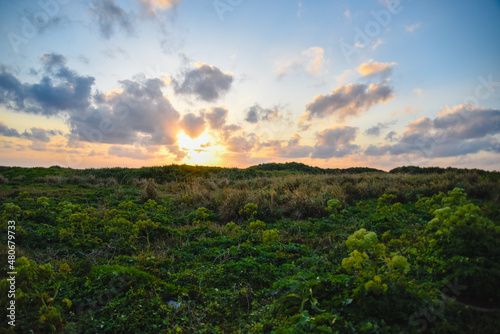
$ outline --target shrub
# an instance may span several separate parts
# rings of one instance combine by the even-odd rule
[[[241,227],[237,225],[234,222],[230,222],[225,225],[225,229],[228,234],[228,235],[233,236],[239,234],[241,231]]]
[[[259,220],[257,220],[249,223],[248,229],[253,232],[256,232],[265,228],[266,226],[267,225],[263,222]]]
[[[247,203],[244,208],[239,211],[239,213],[240,215],[248,217],[250,221],[254,221],[255,219],[254,217],[257,213],[258,205],[253,203]]]
[[[336,199],[332,199],[328,201],[327,204],[326,210],[331,213],[335,214],[339,212],[342,207],[342,205],[340,201]]]
[[[143,201],[152,200],[158,201],[159,197],[157,190],[157,185],[154,179],[148,179],[147,182],[144,187],[143,190],[141,198]]]
[[[434,265],[435,278],[451,280],[458,279],[459,283],[468,287],[464,293],[470,297],[486,299],[495,298],[500,300],[500,292],[496,287],[500,279],[500,266],[498,262],[500,255],[500,250],[498,246],[498,240],[500,240],[500,224],[494,222],[485,217],[479,207],[467,201],[464,189],[456,188],[445,195],[439,194],[430,199],[423,199],[421,205],[434,208],[438,206],[441,207],[433,210],[434,218],[426,225],[426,235],[430,246],[429,255],[436,260]]]
[[[272,230],[267,230],[263,232],[263,241],[266,243],[272,243],[278,240],[279,234],[278,230],[274,229]]]

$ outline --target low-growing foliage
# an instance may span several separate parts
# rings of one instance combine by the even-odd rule
[[[492,333],[497,331],[499,314],[500,246],[498,173],[454,170],[406,168],[385,172],[368,169],[329,170],[292,163],[263,165],[243,170],[206,167],[179,166],[147,167],[136,169],[112,168],[85,170],[0,167],[0,171],[10,182],[0,184],[2,228],[6,230],[8,220],[16,220],[16,328],[10,332],[29,333],[416,333]],[[0,279],[0,315],[6,320],[8,281]],[[7,253],[7,237],[2,235],[2,255]],[[8,272],[8,263],[4,256],[2,272]],[[476,311],[477,304],[489,312]],[[0,332],[7,331],[3,322]]]

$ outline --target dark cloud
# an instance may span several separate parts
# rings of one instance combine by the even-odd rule
[[[221,129],[224,125],[226,123],[226,119],[228,114],[228,110],[224,107],[213,107],[205,114],[205,118],[206,118],[209,124],[212,129]]]
[[[8,137],[13,137],[20,138],[21,136],[17,130],[13,128],[10,128],[7,126],[1,120],[0,122],[0,135],[2,135]]]
[[[392,141],[393,141],[395,136],[397,133],[395,131],[391,131],[386,135],[385,140]]]
[[[50,141],[49,134],[53,135],[56,133],[48,131],[40,128],[31,128],[31,133],[26,131],[22,134],[23,137],[34,141],[38,141],[43,142],[45,143]]]
[[[132,22],[134,14],[126,12],[116,4],[115,0],[92,0],[92,10],[96,16],[98,26],[101,34],[104,38],[108,39],[115,33],[115,29],[118,27],[126,31],[130,36],[134,31]]]
[[[205,120],[203,116],[197,116],[192,113],[186,113],[182,118],[179,124],[187,135],[192,138],[197,138],[205,130],[206,126]]]
[[[0,135],[8,137],[12,137],[28,139],[34,142],[43,142],[45,143],[50,142],[50,136],[63,135],[60,131],[51,130],[47,130],[40,128],[33,127],[29,131],[25,130],[21,135],[15,128],[10,128],[4,123],[0,121]]]
[[[428,158],[457,156],[475,153],[482,151],[498,152],[499,142],[495,136],[500,134],[500,110],[481,108],[474,105],[461,105],[452,109],[448,109],[442,112],[434,120],[425,117],[409,123],[406,129],[394,144],[389,144],[378,146],[372,145],[365,150],[365,155],[378,156],[388,154],[392,155],[413,154]]]
[[[71,114],[68,121],[71,127],[71,135],[72,139],[91,142],[118,144],[133,144],[138,143],[144,146],[149,145],[170,145],[175,142],[178,131],[178,124],[179,114],[173,107],[161,91],[161,87],[165,84],[159,79],[148,79],[142,82],[128,80],[120,81],[123,91],[114,91],[101,98],[96,107],[89,108],[86,112]]]
[[[62,67],[66,65],[67,60],[63,55],[51,53],[46,53],[41,57],[41,61],[44,65],[46,69],[50,70],[55,67]]]
[[[246,113],[245,121],[252,123],[256,123],[260,120],[265,121],[275,119],[281,117],[280,110],[281,109],[279,106],[275,106],[272,108],[262,108],[259,104],[255,104],[255,105],[249,108]]]
[[[29,102],[34,102],[33,106],[26,109],[27,111],[31,110],[35,113],[53,115],[61,111],[74,110],[81,110],[89,107],[90,103],[91,88],[94,83],[94,77],[77,77],[69,78],[66,82],[59,84],[55,84],[53,80],[48,77],[44,77],[39,83],[27,87],[26,92]]]
[[[366,135],[373,136],[379,136],[383,130],[388,128],[390,124],[394,124],[394,122],[388,123],[381,123],[379,122],[378,124],[368,129],[364,132]]]
[[[259,116],[257,110],[256,111],[254,107],[251,107],[248,111],[246,115],[245,120],[246,121],[250,123],[257,123],[259,119]]]
[[[342,157],[354,153],[360,146],[352,144],[356,137],[357,128],[346,126],[329,129],[325,129],[320,132],[316,133],[317,141],[311,156],[312,158],[327,159],[334,157]]]
[[[234,78],[232,73],[223,72],[216,67],[201,63],[197,63],[195,68],[185,73],[181,83],[173,79],[174,89],[177,94],[195,95],[199,99],[209,102],[215,101],[229,90]]]
[[[172,145],[176,142],[176,138],[179,128],[179,114],[162,92],[162,88],[165,84],[162,79],[124,80],[119,82],[121,89],[112,91],[105,94],[99,91],[92,93],[94,78],[81,76],[66,66],[66,57],[56,54],[44,54],[41,58],[44,74],[40,82],[35,84],[23,83],[4,68],[0,68],[0,103],[13,110],[26,113],[34,113],[49,116],[64,116],[70,128],[69,140],[72,144],[78,141],[87,142],[147,146]],[[51,132],[40,129],[31,129],[31,132],[25,131],[21,137],[40,142],[48,142]],[[192,122],[188,124],[189,116],[184,125],[191,125],[192,131],[197,131]],[[14,134],[11,130],[2,128],[5,133]]]
[[[363,111],[367,110],[373,105],[377,103],[385,103],[395,96],[393,90],[385,83],[370,84],[372,85],[360,84],[350,84],[343,86],[337,88],[327,95],[317,95],[314,100],[306,105],[307,111],[301,116],[301,121],[310,121],[314,118],[324,118],[335,114],[341,122],[346,116],[356,116]]]
[[[69,69],[64,65],[66,61],[64,57],[56,54],[45,54],[42,58],[42,62],[44,66],[46,73],[39,82],[34,84],[22,83],[13,75],[4,68],[0,68],[0,103],[13,110],[37,114],[41,114],[47,116],[56,115],[64,111],[71,111],[87,109],[90,105],[91,97],[91,89],[95,80],[93,77],[88,77],[80,76],[75,72]]]
[[[364,132],[366,135],[373,136],[379,136],[381,132],[382,129],[387,128],[387,125],[380,123],[378,123],[378,124],[368,129]]]

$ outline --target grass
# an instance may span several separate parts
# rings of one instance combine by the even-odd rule
[[[19,277],[18,332],[115,333],[207,333],[380,332],[418,332],[424,323],[428,331],[437,333],[496,332],[498,312],[481,313],[451,301],[439,308],[446,281],[457,277],[473,283],[457,297],[477,299],[484,286],[498,286],[494,256],[498,253],[497,233],[500,213],[500,173],[468,170],[405,167],[386,172],[360,168],[343,170],[321,169],[298,164],[270,164],[244,169],[180,166],[75,170],[60,168],[24,168],[0,167],[0,197],[4,231],[8,220],[16,219],[16,269],[23,274]],[[427,228],[434,216],[428,208],[450,195],[435,195],[448,192],[458,187],[467,192],[466,206],[451,207],[449,219],[439,218],[444,227],[449,221],[468,221],[475,228],[464,234],[458,228],[450,241],[443,237],[443,227]],[[356,270],[350,272],[343,266],[344,260],[358,261],[344,241],[361,229],[377,233],[377,243]],[[401,273],[388,263],[402,257],[408,260],[409,270]],[[7,253],[7,241],[4,233],[0,252]],[[444,252],[439,242],[455,246]],[[326,208],[331,199],[337,200],[334,209]],[[6,273],[8,264],[4,257],[1,271]],[[1,280],[0,291],[3,297],[6,282]],[[5,311],[6,298],[2,297],[0,305]],[[428,318],[420,313],[421,309],[431,313]],[[462,244],[473,245],[460,250]],[[463,214],[469,208],[473,214]]]

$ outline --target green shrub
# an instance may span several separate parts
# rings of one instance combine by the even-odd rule
[[[272,243],[277,241],[279,236],[279,231],[275,229],[271,230],[267,230],[262,232],[264,233],[262,235],[264,243]]]

